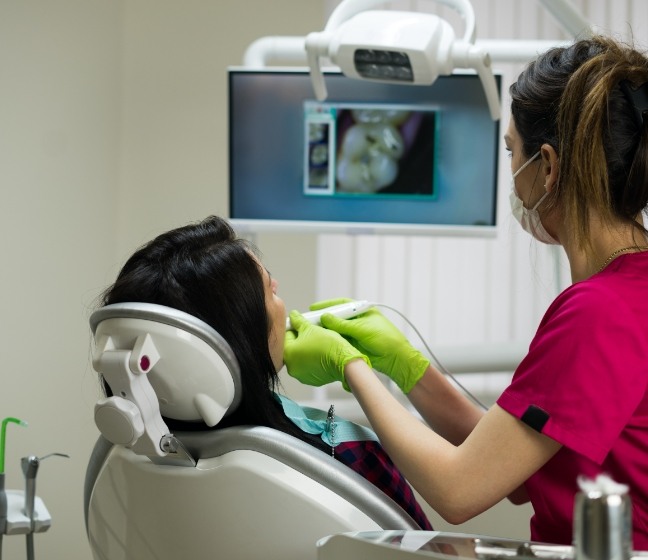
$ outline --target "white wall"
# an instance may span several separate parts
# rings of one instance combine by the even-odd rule
[[[163,230],[216,213],[226,214],[227,148],[225,66],[240,63],[245,46],[262,35],[301,35],[322,27],[334,3],[324,0],[102,0],[23,0],[0,2],[0,247],[3,260],[0,299],[0,350],[3,386],[0,390],[0,418],[15,416],[29,421],[29,428],[7,427],[7,488],[23,488],[19,457],[57,452],[69,453],[70,459],[50,458],[41,465],[36,489],[54,517],[51,530],[35,537],[36,557],[89,559],[82,518],[82,484],[87,458],[96,436],[91,410],[99,393],[89,363],[88,315],[97,297],[135,247]],[[260,235],[257,240],[290,308],[304,308],[311,300],[348,285],[361,296],[362,275],[327,284],[317,277],[318,251],[326,250],[327,238]],[[517,316],[526,337],[545,300],[527,288],[534,281],[528,241],[521,237],[521,262],[501,250],[486,251],[490,260],[514,271],[513,275],[489,273],[490,282],[506,290],[515,279],[515,301],[507,307],[507,316]],[[543,36],[556,33],[532,0],[479,0],[479,24],[493,31],[492,36]],[[601,0],[579,1],[595,20],[623,33],[626,19],[632,19],[637,35],[646,38],[646,13],[643,0],[612,3]],[[415,313],[413,318],[426,322],[432,335],[460,338],[463,323],[432,307],[448,278],[472,272],[465,262],[448,273],[444,284],[423,294],[431,313]],[[420,275],[420,286],[427,281],[422,271],[451,250],[419,239],[405,243],[412,254],[426,255],[421,262],[406,265]],[[383,279],[379,294],[408,309],[407,290],[419,289],[398,276]],[[478,524],[478,532],[504,534],[518,530],[510,515],[498,511]],[[351,252],[365,247],[387,257],[399,253],[402,239],[354,240]],[[475,313],[490,326],[498,326],[497,307],[483,309],[475,298],[456,310],[458,317]],[[6,558],[23,558],[24,539],[13,537],[3,540]],[[415,0],[395,3],[397,7],[435,9],[435,1]],[[480,254],[482,245],[459,248],[470,255]]]
[[[261,0],[182,0],[125,0],[124,5],[123,39],[122,140],[119,198],[118,264],[131,252],[134,246],[169,228],[202,218],[211,213],[228,215],[227,180],[228,149],[226,66],[241,65],[245,49],[253,40],[266,35],[303,35],[324,25],[324,9],[319,1],[275,0],[270,4]],[[265,256],[269,270],[294,270],[286,256],[300,254],[301,275],[286,273],[279,276],[282,292],[289,295],[286,302],[294,307],[305,305],[314,295],[315,238],[309,235],[303,238],[275,234],[258,236],[256,240]]]
[[[98,294],[113,280],[125,257],[141,243],[165,229],[226,211],[227,151],[226,66],[240,64],[246,44],[264,34],[304,34],[323,25],[323,9],[318,1],[274,0],[270,11],[266,0],[100,0],[23,0],[0,2],[0,248],[2,253],[0,303],[0,355],[2,359],[0,417],[14,416],[30,422],[26,429],[10,424],[7,430],[6,463],[7,488],[23,489],[20,457],[64,451],[71,459],[49,458],[41,464],[36,487],[54,519],[50,531],[35,536],[36,558],[78,560],[90,558],[82,516],[82,488],[87,459],[97,434],[92,410],[99,393],[89,362],[88,316]],[[312,256],[305,259],[307,288],[304,303],[314,296],[314,239],[301,244]],[[272,270],[284,269],[283,240],[271,236],[267,252]],[[4,558],[25,558],[25,538],[5,537]],[[299,280],[288,278],[283,284],[299,287]]]
[[[36,488],[54,518],[51,531],[35,537],[36,557],[88,559],[81,510],[81,491],[86,461],[95,435],[91,407],[86,395],[93,382],[87,374],[88,350],[87,306],[106,279],[106,264],[114,253],[117,204],[115,193],[118,177],[121,2],[94,3],[77,0],[1,2],[0,7],[0,252],[2,256],[0,300],[0,348],[1,364],[0,417],[15,416],[30,423],[26,429],[10,424],[7,428],[5,468],[8,488],[23,489],[20,457],[31,455],[41,457],[52,452],[68,453],[71,459],[49,458],[40,465]],[[25,558],[25,538],[4,538],[5,558]]]

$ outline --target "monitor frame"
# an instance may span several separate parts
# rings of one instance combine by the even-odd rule
[[[494,238],[497,233],[498,164],[500,144],[500,121],[493,121],[495,137],[493,141],[492,214],[492,222],[487,224],[454,224],[390,222],[297,219],[249,218],[235,216],[233,209],[233,165],[232,142],[234,132],[232,122],[232,81],[237,74],[289,74],[308,75],[308,67],[267,67],[255,68],[234,66],[228,68],[228,118],[229,158],[228,201],[229,219],[234,228],[242,234],[271,233],[374,235],[399,235]],[[357,81],[357,80],[343,76],[339,70],[329,68],[323,70],[326,81],[329,76],[340,76],[345,79]],[[482,84],[475,72],[468,70],[457,70],[451,76],[473,76],[477,83]],[[501,73],[495,73],[500,98],[502,77]],[[484,94],[483,103],[484,114],[489,114],[488,104]],[[408,85],[403,87],[419,88],[432,86]],[[315,99],[314,93],[307,100]],[[448,77],[440,76],[441,81]]]

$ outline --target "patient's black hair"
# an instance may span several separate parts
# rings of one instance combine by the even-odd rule
[[[261,425],[275,428],[310,442],[322,449],[328,449],[319,438],[315,439],[305,434],[286,418],[273,393],[278,387],[279,379],[271,357],[268,342],[271,325],[266,311],[263,281],[256,248],[246,240],[238,238],[228,221],[216,216],[210,216],[202,221],[177,228],[162,234],[138,249],[126,262],[113,285],[103,293],[103,305],[127,302],[142,302],[168,306],[193,315],[211,326],[228,342],[238,360],[241,372],[242,399],[237,410],[222,420],[217,428],[235,425]],[[170,429],[206,429],[206,425],[165,419]],[[104,390],[110,395],[110,390],[104,380]]]

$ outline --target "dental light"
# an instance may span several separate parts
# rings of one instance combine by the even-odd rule
[[[472,7],[468,0],[437,0],[459,12],[464,19],[465,31],[462,39],[457,39],[451,25],[437,15],[390,10],[367,10],[371,7],[385,2],[376,0],[344,0],[332,14],[323,31],[310,33],[304,42],[315,95],[320,102],[326,99],[327,91],[321,67],[321,59],[326,58],[339,67],[342,73],[350,77],[381,82],[393,82],[414,85],[431,85],[439,75],[450,75],[455,68],[475,69],[482,83],[492,118],[496,121],[501,113],[496,83],[491,67],[489,55],[475,44],[475,19]]]

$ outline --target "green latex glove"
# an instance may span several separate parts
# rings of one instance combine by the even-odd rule
[[[355,359],[362,359],[371,367],[369,359],[336,332],[310,324],[298,311],[291,311],[290,318],[293,329],[285,331],[284,360],[289,374],[304,384],[314,386],[320,386],[340,380],[346,390],[350,390],[344,378],[344,368],[347,363]]]
[[[421,378],[431,362],[420,352],[413,347],[403,333],[376,309],[373,308],[358,316],[350,319],[340,319],[329,314],[323,315],[321,319],[322,326],[340,333],[356,348],[369,358],[374,368],[390,377],[404,393],[408,393]],[[320,309],[348,301],[348,299],[341,298],[314,303],[310,309]]]

